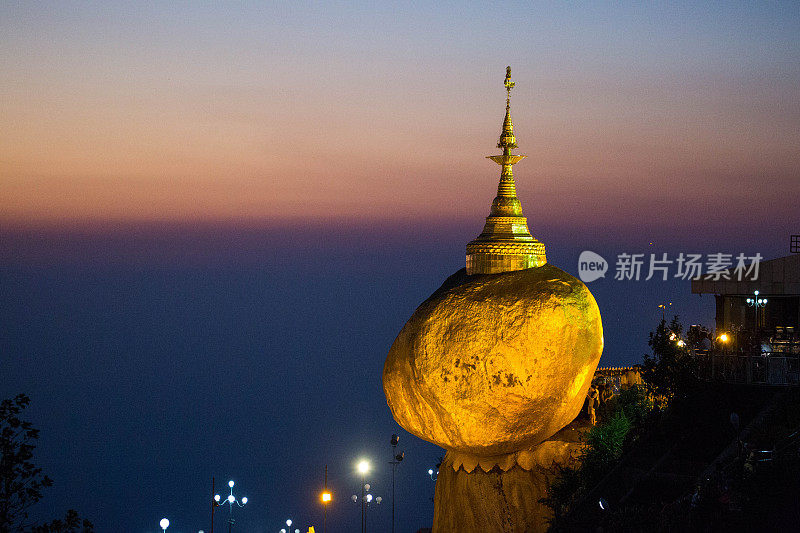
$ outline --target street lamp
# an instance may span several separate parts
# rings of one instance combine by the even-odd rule
[[[757,289],[754,293],[754,298],[747,298],[746,303],[750,306],[755,308],[755,328],[757,332],[759,327],[758,312],[758,307],[765,307],[768,301],[766,298],[760,298],[758,297],[760,293]]]
[[[392,527],[391,532],[395,533],[395,472],[396,468],[404,458],[404,453],[402,450],[398,455],[396,452],[396,448],[399,442],[399,437],[397,434],[393,434],[390,441],[392,449],[393,460],[389,462],[392,466]]]
[[[365,494],[368,489],[369,491],[369,485],[365,484],[365,476],[371,467],[367,461],[362,459],[357,465],[357,469],[361,476],[361,497],[362,501],[361,510],[361,529],[362,533],[366,533],[366,526],[365,515],[366,509]],[[357,496],[353,494],[353,501],[357,502]]]
[[[323,524],[322,533],[325,533],[326,529],[326,521],[327,505],[331,502],[332,498],[331,492],[324,490],[321,495],[321,500],[323,504]]]
[[[228,525],[229,523],[228,533],[230,533],[233,525],[235,521],[232,516],[232,510],[234,503],[239,507],[244,507],[248,502],[248,498],[244,497],[239,500],[233,494],[234,481],[232,479],[227,483],[230,489],[230,493],[224,501],[221,498],[220,494],[214,494],[212,506],[221,506],[227,504],[229,505],[229,514]],[[213,511],[212,513],[212,531],[213,529]]]
[[[166,518],[162,518],[159,523],[160,526],[165,533],[166,531],[170,523],[168,519]]]
[[[375,497],[370,493],[368,492],[371,488],[370,484],[362,484],[362,532],[366,533],[366,516],[365,511],[373,501],[378,505],[382,503],[382,496]],[[352,495],[351,499],[354,503],[358,502],[358,495]]]
[[[325,465],[324,476],[324,484],[323,491],[320,496],[323,507],[323,522],[322,533],[325,533],[326,529],[326,518],[327,508],[328,504],[332,501],[332,495],[330,491],[328,491],[327,484],[327,465]]]

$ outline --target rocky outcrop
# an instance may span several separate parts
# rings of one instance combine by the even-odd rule
[[[449,450],[483,457],[506,454],[530,448],[545,440],[574,419],[580,410],[602,351],[603,341],[600,313],[594,298],[582,282],[552,265],[546,264],[539,267],[499,274],[467,276],[464,268],[454,274],[427,300],[421,304],[403,328],[391,348],[384,367],[383,380],[387,402],[396,421],[409,432]]]

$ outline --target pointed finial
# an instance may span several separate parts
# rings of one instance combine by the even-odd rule
[[[531,235],[517,195],[512,167],[526,156],[512,154],[512,150],[517,148],[510,112],[510,93],[515,84],[511,79],[511,67],[507,66],[504,84],[507,91],[507,105],[500,138],[497,146],[502,149],[502,154],[487,157],[502,167],[497,191],[497,195],[494,199],[482,233],[466,246],[466,274],[491,274],[518,270],[540,266],[546,264],[545,246]]]
[[[505,79],[504,84],[507,90],[507,109],[510,105],[510,95],[511,89],[515,87],[515,82],[511,81],[511,67],[507,65],[506,71],[506,75]]]
[[[509,150],[517,147],[513,131],[513,123],[510,114],[510,97],[511,89],[515,87],[515,82],[511,81],[511,67],[507,65],[504,85],[507,91],[507,99],[506,112],[499,141],[497,147],[504,149],[504,154],[509,156],[510,152]]]

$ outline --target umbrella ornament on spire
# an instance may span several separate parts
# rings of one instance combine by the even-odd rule
[[[512,150],[517,148],[510,108],[511,89],[515,88],[515,83],[511,79],[511,69],[509,65],[504,82],[507,93],[506,111],[497,147],[502,149],[501,155],[486,156],[501,166],[501,174],[496,196],[492,204],[490,212],[481,235],[467,245],[466,265],[468,274],[480,274],[505,272],[540,266],[546,263],[545,246],[531,235],[518,198],[512,167],[526,156],[512,154]]]

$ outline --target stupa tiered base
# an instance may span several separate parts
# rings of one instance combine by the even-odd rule
[[[483,233],[477,238],[469,243],[466,248],[466,266],[467,274],[493,274],[519,270],[541,266],[547,263],[545,249],[545,245],[531,236],[527,227],[527,221],[525,217],[500,217],[488,216],[486,222]]]

